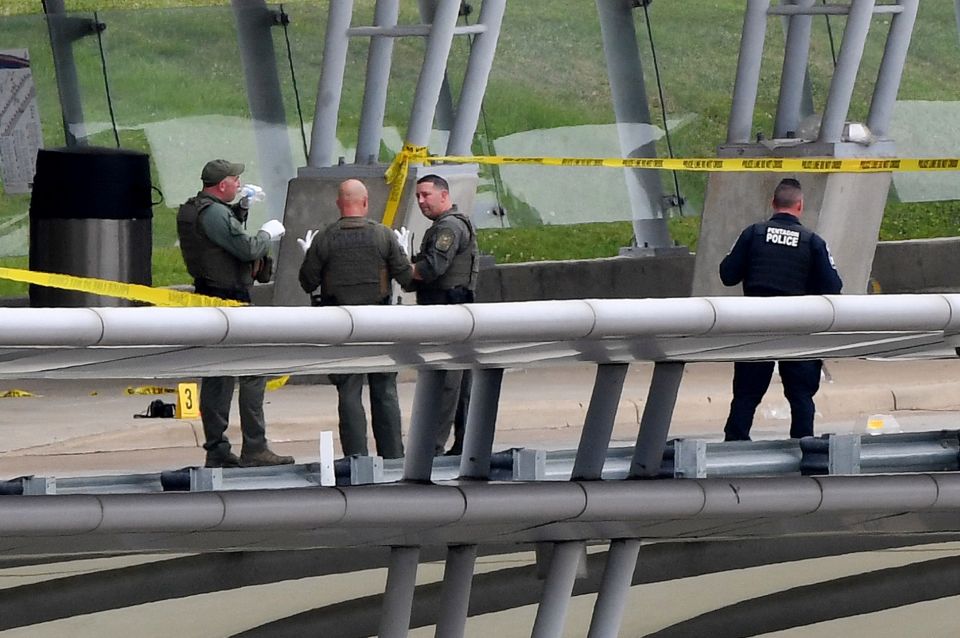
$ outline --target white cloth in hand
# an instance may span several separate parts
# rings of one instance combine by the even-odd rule
[[[270,239],[273,240],[281,237],[285,234],[285,229],[283,225],[280,221],[273,219],[266,221],[259,230],[268,234]]]
[[[394,232],[400,245],[402,252],[409,257],[410,255],[410,246],[412,238],[412,234],[406,227],[402,227],[399,229],[394,229]]]
[[[301,248],[303,253],[306,254],[312,244],[312,242],[315,237],[319,232],[318,230],[307,230],[305,234],[304,238],[298,238],[297,241],[298,244]]]

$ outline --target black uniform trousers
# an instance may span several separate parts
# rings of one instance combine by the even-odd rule
[[[769,387],[775,363],[771,361],[739,362],[734,363],[733,398],[724,430],[726,441],[750,440],[749,434],[756,409]],[[819,388],[822,365],[821,360],[779,362],[779,368],[784,394],[789,403],[791,411],[790,438],[800,438],[814,435],[814,424],[815,406],[813,398]]]

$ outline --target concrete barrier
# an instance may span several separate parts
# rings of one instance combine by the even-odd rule
[[[694,254],[647,257],[617,257],[589,260],[549,261],[499,265],[481,270],[477,299],[484,302],[589,298],[656,298],[688,296],[693,282]],[[933,239],[883,242],[877,245],[871,276],[876,285],[873,292],[890,293],[960,292],[960,238]]]

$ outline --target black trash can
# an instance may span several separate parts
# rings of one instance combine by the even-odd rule
[[[148,155],[133,151],[107,148],[85,147],[39,151],[30,205],[30,239],[29,262],[31,270],[151,285],[152,233],[151,184]],[[35,285],[30,285],[30,302],[32,307],[81,307],[128,306],[137,304],[122,299]]]

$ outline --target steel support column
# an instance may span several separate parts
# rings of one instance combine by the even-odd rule
[[[657,157],[655,140],[646,138],[642,125],[650,125],[651,121],[633,16],[632,0],[596,0],[608,75],[622,158]],[[662,206],[663,194],[659,170],[625,169],[624,173],[631,207],[636,245],[640,247],[664,247],[672,245]]]
[[[439,614],[435,634],[436,638],[463,638],[469,607],[469,602],[477,550],[477,545],[448,546],[439,610]]]
[[[72,47],[74,41],[84,36],[95,33],[96,26],[93,20],[66,16],[64,0],[46,0],[45,6],[57,86],[59,95],[66,147],[87,146],[85,122],[78,77]]]
[[[841,141],[845,121],[847,117],[856,79],[873,15],[875,0],[852,0],[836,65],[823,114],[818,141],[832,143]]]
[[[432,27],[426,43],[426,49],[414,96],[412,109],[406,137],[408,143],[425,147],[429,142],[433,121],[445,75],[446,66],[459,13],[460,1],[446,0],[437,5],[433,16]]]
[[[392,547],[390,561],[379,626],[378,638],[404,638],[408,635],[415,589],[420,547]]]
[[[422,370],[418,372],[405,456],[403,479],[408,481],[429,482],[431,477],[439,418],[439,405],[437,398],[441,395],[446,371],[440,370]]]
[[[267,218],[282,220],[286,201],[287,184],[295,172],[271,29],[276,25],[275,12],[267,7],[265,0],[231,0],[237,27],[237,34],[248,102],[253,123],[260,169],[260,176],[267,196],[266,203]],[[262,220],[250,220],[257,226]]]
[[[958,36],[960,36],[960,0],[955,0],[955,15],[956,19]]]
[[[562,635],[567,611],[578,567],[585,544],[580,541],[554,543],[552,558],[539,605],[531,638],[556,638]]]
[[[803,102],[813,16],[808,14],[797,14],[785,18],[788,24],[778,104],[774,128],[774,138],[784,138],[788,132],[797,132],[800,120],[801,106]],[[815,0],[793,0],[792,4],[804,9],[811,8]]]
[[[757,96],[766,28],[767,12],[770,6],[770,0],[748,0],[745,15],[730,117],[728,124],[727,143],[745,143],[750,141],[751,137],[754,110]]]
[[[336,140],[337,126],[349,39],[347,32],[350,26],[353,10],[353,0],[338,0],[329,4],[328,21],[325,35],[323,59],[320,76],[307,166],[316,168],[333,165],[333,152]]]
[[[867,124],[873,134],[882,137],[887,135],[890,121],[892,116],[919,5],[919,0],[898,0],[898,4],[903,8],[902,12],[891,17],[891,24],[872,99]]]
[[[444,64],[443,78],[434,115],[434,125],[438,130],[451,131],[453,124],[455,111],[453,98],[446,69],[446,64]],[[438,0],[419,0],[418,3],[421,19],[424,24],[431,25],[434,21]]]
[[[477,126],[490,71],[493,63],[506,4],[506,0],[483,0],[478,22],[485,30],[473,38],[469,57],[446,152],[451,155],[470,155],[472,143]]]
[[[571,477],[571,480],[600,480],[612,432],[625,378],[629,364],[598,364],[592,395],[585,419]]]
[[[617,638],[621,625],[627,597],[632,581],[641,545],[641,541],[634,539],[616,539],[611,541],[603,577],[595,604],[587,638]]]
[[[394,44],[394,38],[387,36],[371,36],[368,54],[365,85],[355,158],[355,164],[377,163],[379,156],[384,117]],[[374,17],[374,26],[391,28],[397,25],[399,10],[399,0],[377,0]]]
[[[630,478],[656,477],[659,471],[684,367],[684,363],[672,362],[659,362],[655,364],[647,400],[641,420],[637,441],[629,474]]]
[[[493,369],[480,369],[473,372],[470,400],[465,428],[463,447],[460,463],[460,478],[485,480],[489,479],[492,449],[493,445],[503,373],[502,367]]]

